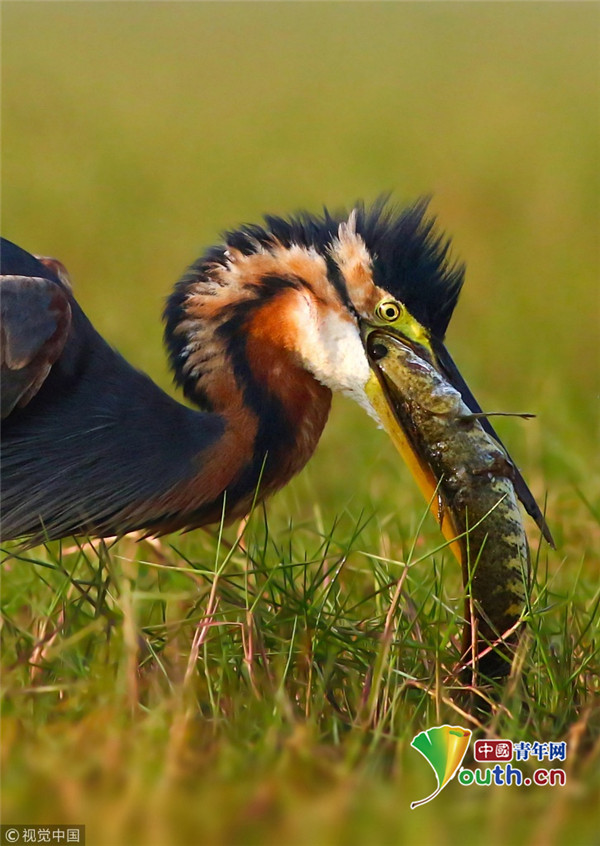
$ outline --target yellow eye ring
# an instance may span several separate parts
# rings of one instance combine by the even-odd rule
[[[389,323],[393,323],[400,317],[402,309],[401,305],[394,300],[386,299],[380,302],[375,309],[375,313],[378,318],[384,322]]]

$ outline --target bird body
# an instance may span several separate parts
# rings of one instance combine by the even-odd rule
[[[78,305],[60,262],[38,259],[7,241],[2,244],[2,514],[3,538],[54,538],[80,533],[109,537],[138,529],[157,534],[244,515],[254,500],[276,491],[304,466],[315,449],[328,416],[333,390],[349,395],[385,426],[370,395],[377,380],[365,351],[365,328],[382,328],[428,350],[474,413],[481,410],[461,378],[442,342],[463,281],[463,268],[448,262],[448,241],[436,235],[423,201],[399,213],[380,203],[369,209],[359,205],[349,214],[266,219],[265,226],[246,226],[225,234],[223,244],[208,250],[178,282],[165,308],[165,341],[175,381],[196,409],[179,404],[128,363],[102,339]],[[517,470],[516,492],[541,526],[546,526],[533,498]],[[487,420],[481,424],[496,437]]]
[[[33,535],[63,536],[95,529],[100,534],[116,534],[119,526],[135,528],[148,514],[145,510],[136,516],[136,505],[180,483],[193,472],[193,458],[219,439],[224,427],[220,416],[191,410],[170,398],[146,376],[133,368],[99,336],[71,295],[67,295],[72,321],[62,352],[35,395],[21,407],[14,408],[2,422],[2,532],[4,537],[22,537]],[[7,297],[2,293],[3,310],[8,308]],[[3,327],[8,321],[3,314]]]

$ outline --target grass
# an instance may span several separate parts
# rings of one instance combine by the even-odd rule
[[[511,843],[541,842],[551,818],[554,843],[577,823],[577,843],[591,842],[599,757],[597,695],[600,649],[597,639],[600,591],[579,572],[562,591],[539,561],[528,628],[506,686],[480,693],[495,702],[488,718],[472,716],[453,672],[460,640],[460,585],[445,552],[393,560],[386,551],[385,530],[374,515],[352,524],[346,519],[320,532],[309,524],[271,533],[263,510],[252,518],[241,540],[204,532],[175,544],[127,539],[110,546],[97,541],[14,554],[6,560],[4,603],[4,754],[11,763],[3,778],[6,820],[86,822],[92,843],[389,843],[419,831],[423,842],[436,842],[444,828],[452,829],[451,842],[477,831],[493,843],[505,842],[506,830],[497,828],[498,805],[529,805],[515,787],[490,802],[481,787],[460,804],[441,793],[436,811],[408,812],[408,803],[430,792],[432,778],[409,745],[418,730],[447,722],[473,728],[479,735],[531,740],[568,739],[568,785],[557,799],[554,790],[539,788],[531,801],[538,811],[512,835]]]
[[[238,544],[236,527],[142,543],[128,537],[113,545],[69,540],[23,553],[7,547],[2,566],[2,821],[86,823],[88,842],[100,846],[216,844],[382,844],[398,843],[589,844],[596,838],[600,745],[598,626],[600,559],[600,469],[598,458],[597,217],[597,8],[592,4],[271,4],[56,3],[6,3],[3,10],[3,234],[35,252],[57,255],[71,271],[78,298],[101,332],[164,387],[170,387],[157,327],[161,301],[185,265],[224,228],[269,212],[343,204],[391,189],[400,201],[433,191],[433,207],[468,266],[467,283],[449,333],[448,346],[485,409],[536,412],[534,422],[499,421],[498,428],[546,511],[558,549],[542,546],[528,521],[537,570],[525,637],[511,674],[481,728],[468,716],[450,671],[456,659],[462,608],[460,574],[392,448],[360,410],[338,399],[315,458],[294,482],[254,514]],[[433,790],[433,772],[409,744],[419,730],[445,722],[470,725],[481,735],[569,743],[566,788],[463,788],[454,781],[432,803],[412,812],[408,806]]]

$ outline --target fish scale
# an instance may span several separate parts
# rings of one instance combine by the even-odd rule
[[[444,513],[449,519],[449,529],[444,533],[458,543],[458,555],[462,568],[465,585],[470,585],[477,615],[481,649],[515,626],[523,611],[530,566],[529,545],[512,479],[514,468],[506,452],[484,429],[462,399],[460,394],[431,363],[422,358],[411,347],[384,333],[374,332],[370,339],[369,349],[392,402],[394,411],[416,454],[436,479],[439,502],[438,521],[443,524]],[[471,643],[468,630],[465,636],[465,648]]]

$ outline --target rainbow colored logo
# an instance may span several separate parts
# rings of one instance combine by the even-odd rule
[[[411,742],[411,746],[417,750],[428,762],[434,771],[438,785],[436,790],[427,798],[411,803],[410,807],[413,809],[430,801],[438,795],[441,791],[456,774],[462,762],[468,748],[472,732],[459,726],[445,725],[431,728],[416,735]]]

